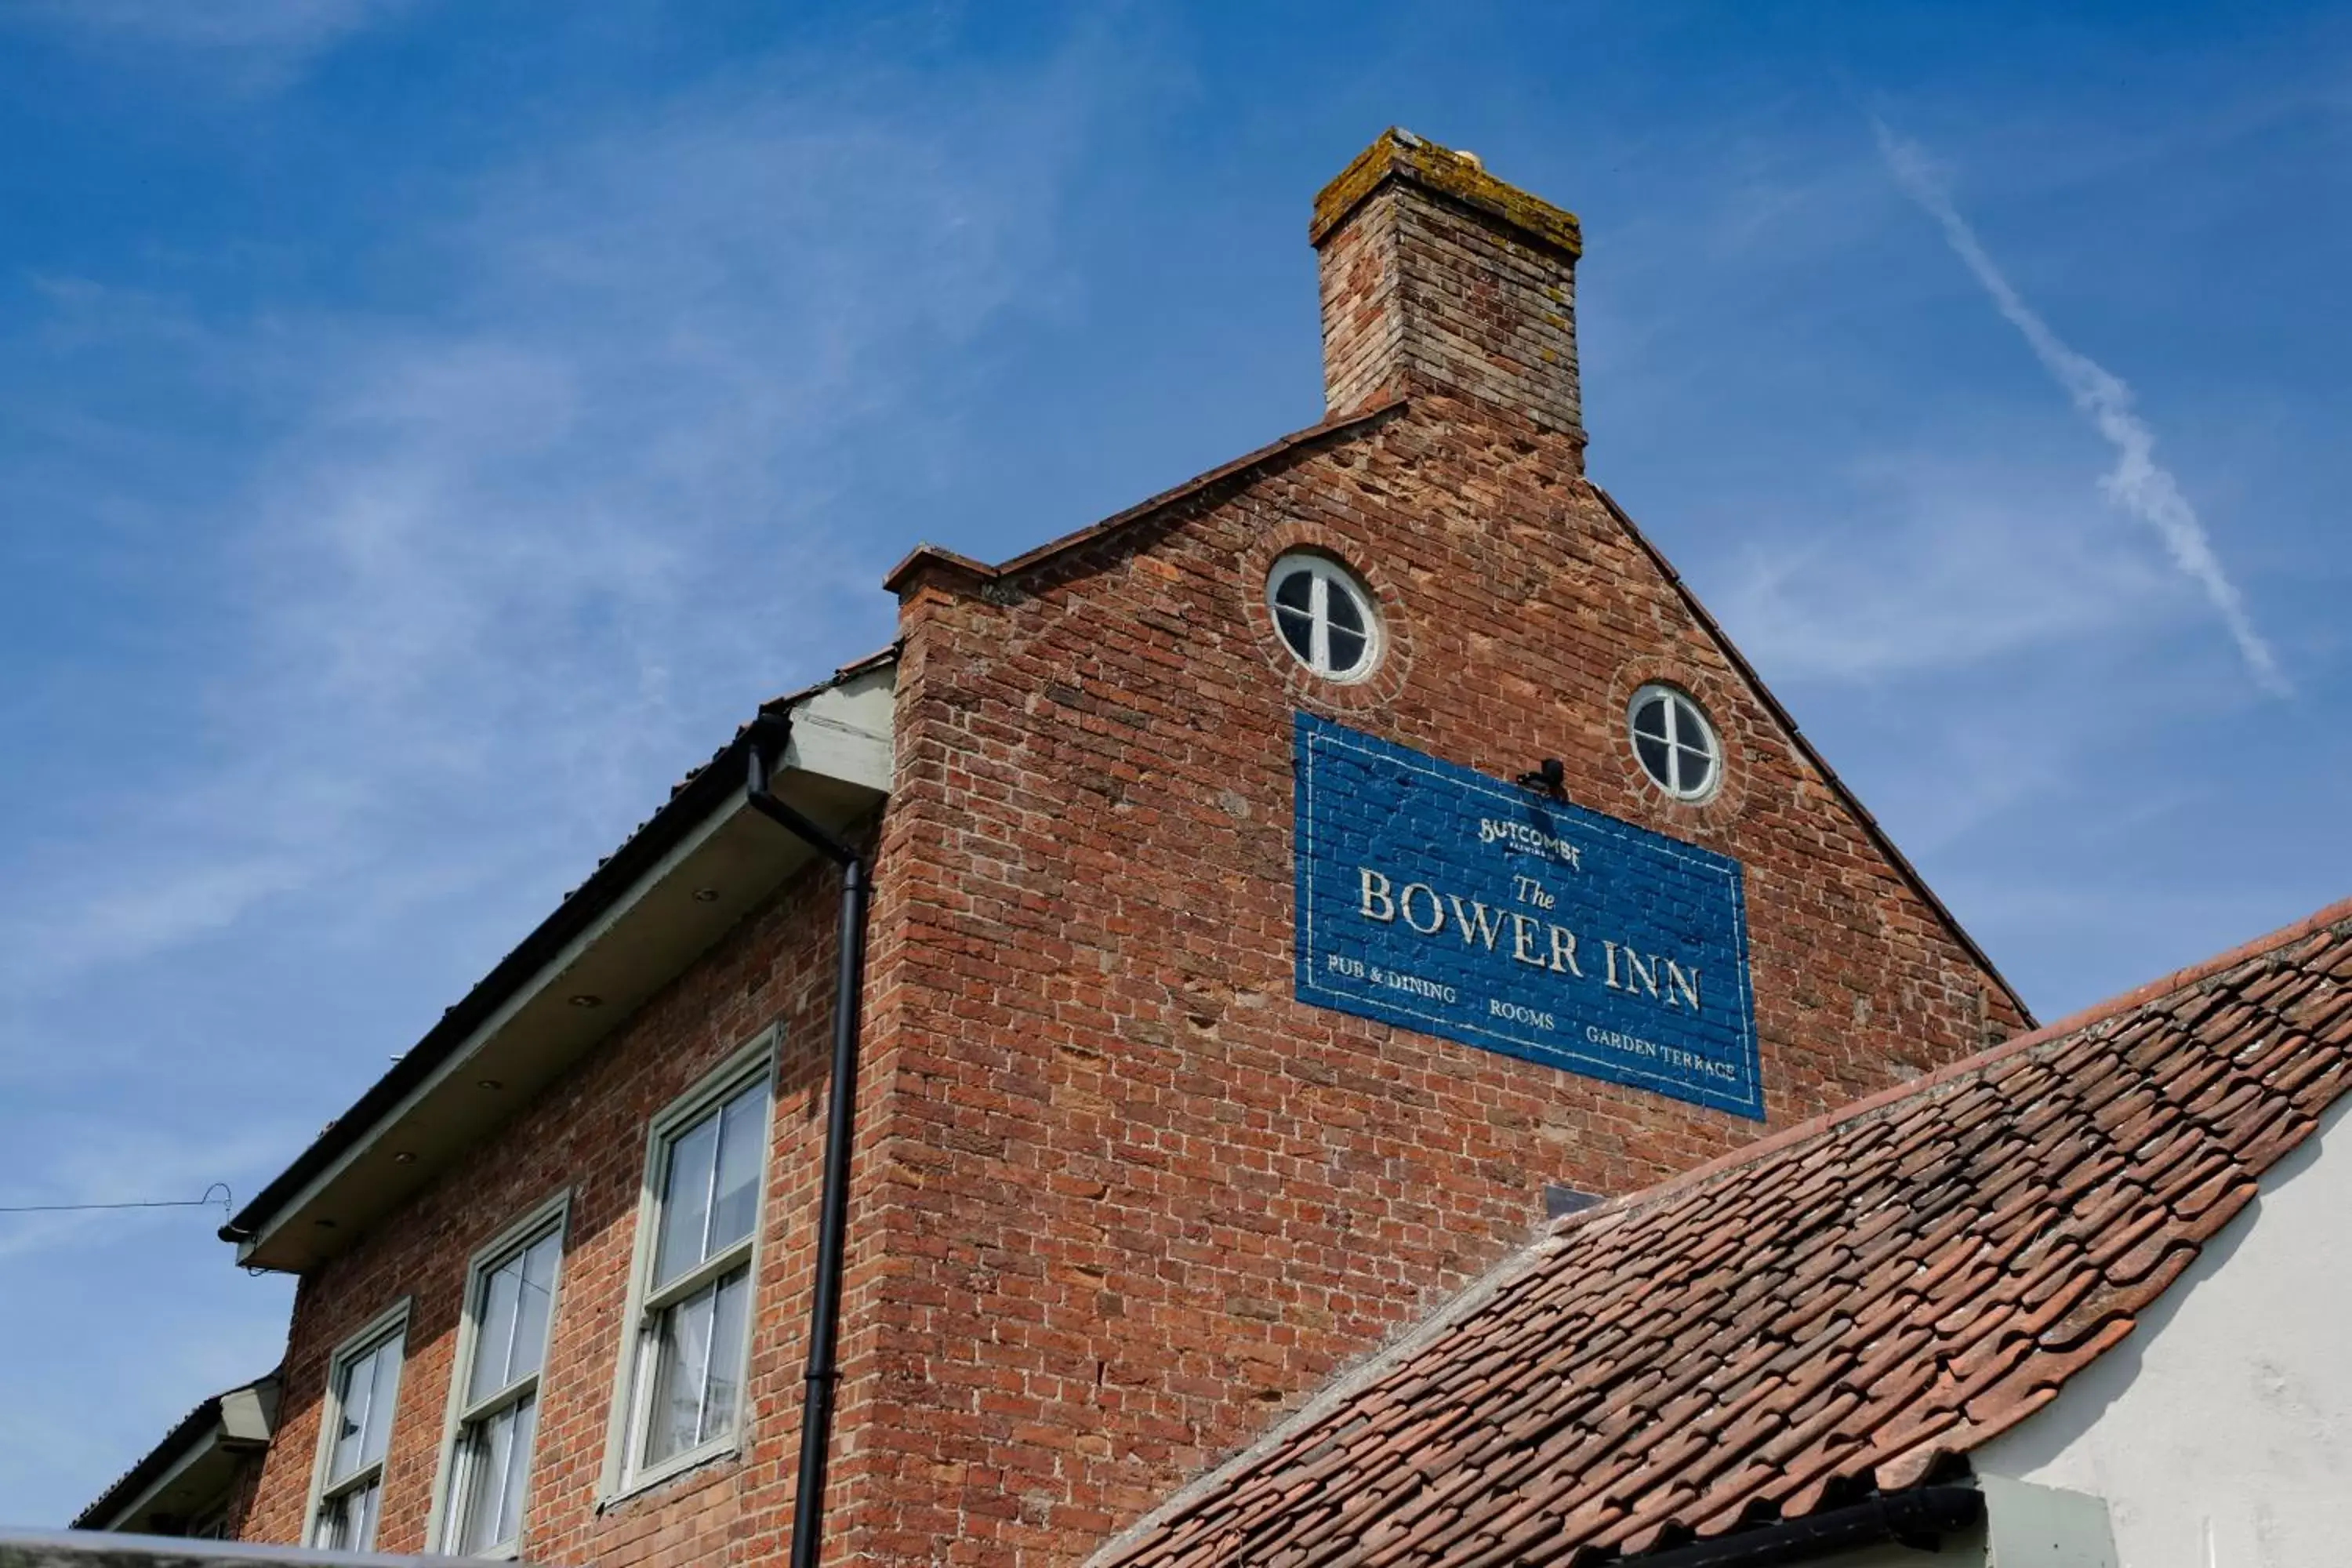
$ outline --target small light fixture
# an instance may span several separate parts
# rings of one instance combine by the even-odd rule
[[[1539,791],[1556,799],[1565,799],[1564,779],[1565,775],[1564,764],[1559,758],[1544,758],[1536,769],[1519,774],[1516,781],[1521,786]]]
[[[593,1009],[603,1005],[603,998],[599,995],[583,993],[571,995],[568,1000],[570,1005],[585,1010]]]
[[[415,1163],[416,1156],[413,1152],[405,1151],[397,1151],[393,1155],[394,1163],[405,1165]]]
[[[485,1078],[478,1080],[478,1087],[487,1090],[496,1091],[504,1089],[503,1080],[490,1078]]]
[[[718,901],[720,896],[719,890],[713,888],[700,888],[693,890],[692,897],[695,901],[705,903],[712,903]]]

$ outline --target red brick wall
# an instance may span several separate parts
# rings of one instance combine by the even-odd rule
[[[1473,404],[1427,398],[1240,487],[984,585],[944,564],[918,574],[904,598],[898,776],[876,931],[891,966],[859,1224],[871,1268],[852,1304],[859,1328],[854,1447],[837,1471],[849,1552],[866,1562],[1071,1563],[1528,1235],[1547,1181],[1618,1194],[1703,1161],[1759,1132],[1757,1123],[1293,1002],[1291,712],[1300,705],[1489,773],[1561,755],[1578,803],[1735,855],[1745,863],[1761,1058],[1771,1121],[1785,1124],[1972,1050],[2019,1017],[1792,745],[1654,566],[1578,476],[1578,443]],[[1299,671],[1276,639],[1263,599],[1270,560],[1295,544],[1329,550],[1378,592],[1391,643],[1375,679],[1336,688]],[[1727,781],[1705,805],[1670,803],[1641,774],[1622,734],[1627,697],[1647,679],[1673,679],[1703,700],[1726,738]]]
[[[1318,248],[1318,275],[1327,414],[1336,417],[1403,392],[1403,287],[1394,217],[1395,192],[1383,191],[1368,199],[1367,209]]]
[[[696,1563],[780,1558],[788,1526],[816,1203],[838,879],[827,871],[803,874],[616,1030],[608,1040],[394,1216],[299,1283],[290,1331],[280,1424],[236,1531],[243,1540],[291,1543],[302,1538],[329,1358],[341,1342],[405,1294],[412,1299],[376,1549],[422,1552],[469,1259],[478,1247],[567,1186],[572,1193],[547,1361],[522,1548],[525,1558],[551,1563]],[[597,1513],[650,1120],[772,1023],[782,1024],[741,1457],[716,1461]]]

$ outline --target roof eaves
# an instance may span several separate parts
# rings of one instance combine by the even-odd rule
[[[104,1492],[75,1516],[69,1527],[78,1530],[105,1530],[109,1521],[135,1499],[136,1495],[216,1428],[223,1395],[216,1394],[200,1402],[176,1423],[156,1445],[110,1484]]]
[[[259,1234],[285,1205],[397,1107],[547,964],[738,788],[744,774],[751,728],[747,725],[673,787],[667,800],[560,901],[552,911],[384,1073],[219,1229],[222,1240],[239,1244]],[[895,645],[841,668],[825,679],[761,705],[762,713],[780,712],[898,657]]]
[[[1397,395],[1297,432],[1195,477],[1096,523],[1048,542],[994,566],[929,542],[919,543],[885,575],[884,589],[898,594],[923,570],[940,570],[986,584],[1015,575],[1147,520],[1171,506],[1195,499],[1226,482],[1244,479],[1287,454],[1371,426],[1405,405],[1405,398]]]
[[[184,1457],[209,1437],[227,1438],[223,1415],[226,1402],[236,1395],[271,1384],[280,1371],[275,1368],[259,1377],[205,1398],[174,1424],[159,1442],[108,1486],[104,1492],[75,1516],[69,1527],[75,1530],[107,1530],[110,1520],[142,1500],[140,1495],[157,1483]]]
[[[279,1208],[399,1104],[541,969],[671,847],[737,787],[727,760],[740,757],[747,741],[740,731],[632,834],[457,1004],[445,1011],[435,1026],[220,1229],[223,1240],[240,1243],[259,1234]]]
[[[890,664],[899,657],[900,644],[895,641],[873,653],[838,667],[826,678],[796,689],[762,701],[758,710],[762,715],[780,715],[813,698],[847,683],[858,676]]]
[[[1803,732],[1793,717],[1657,546],[1606,489],[1595,483],[1591,486],[1608,510],[1669,582],[1696,620],[1785,731],[1806,761],[1819,773],[1825,784],[1859,821],[1869,837],[1915,893],[1923,900],[1978,965],[1999,985],[2031,1027],[2038,1023],[2032,1009],[1898,847],[1886,831]]]

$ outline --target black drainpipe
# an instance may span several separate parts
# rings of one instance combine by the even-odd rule
[[[1942,1534],[1967,1529],[1983,1517],[1983,1494],[1970,1486],[1941,1485],[1878,1495],[1851,1506],[1694,1543],[1620,1560],[1623,1568],[1762,1568],[1812,1560],[1833,1552],[1889,1541],[1921,1550],[1935,1550]]]
[[[751,727],[746,800],[751,806],[783,826],[840,868],[842,876],[830,1094],[820,1203],[820,1222],[812,1305],[790,1568],[815,1568],[819,1555],[819,1535],[838,1365],[837,1351],[858,1052],[858,1023],[863,975],[865,916],[869,889],[868,870],[861,856],[770,792],[771,744],[781,745],[789,721],[763,713]]]

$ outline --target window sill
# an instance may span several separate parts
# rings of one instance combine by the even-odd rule
[[[625,1485],[604,1495],[596,1504],[595,1514],[602,1516],[619,1510],[650,1495],[685,1489],[677,1483],[713,1479],[714,1474],[741,1457],[740,1438],[730,1436],[666,1460],[661,1466],[632,1479]]]

